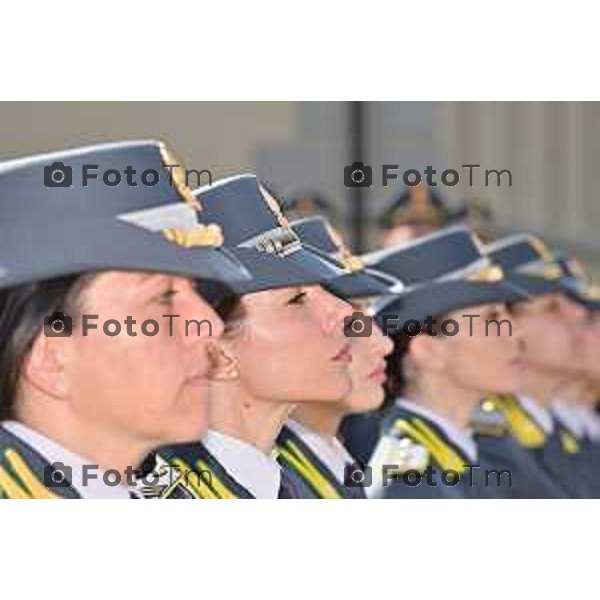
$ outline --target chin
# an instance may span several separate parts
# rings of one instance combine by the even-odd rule
[[[360,414],[370,412],[379,409],[383,404],[385,397],[382,389],[379,386],[377,390],[359,390],[351,392],[353,397],[350,401],[347,406],[349,414]]]
[[[200,413],[194,414],[181,415],[177,423],[173,422],[168,433],[170,437],[169,443],[183,443],[196,442],[206,435],[208,428],[208,423],[204,410]]]

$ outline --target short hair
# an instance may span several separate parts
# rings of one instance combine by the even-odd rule
[[[22,368],[25,360],[38,336],[43,330],[44,318],[58,311],[72,316],[79,310],[81,293],[95,274],[69,276],[19,285],[0,291],[0,421],[16,418],[16,405]]]
[[[393,349],[386,359],[386,383],[385,385],[386,397],[384,404],[384,408],[392,404],[395,399],[403,395],[409,382],[404,362],[409,351],[411,342],[415,339],[414,336],[409,336],[400,330],[400,331],[390,335],[393,345]],[[437,316],[434,323],[429,329],[434,337],[445,337],[441,334],[441,324],[446,318],[446,316]],[[427,327],[424,327],[425,319],[423,319],[420,335],[428,335]]]

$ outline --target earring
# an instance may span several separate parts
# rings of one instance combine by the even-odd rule
[[[213,365],[212,379],[219,381],[232,381],[239,378],[239,367],[236,358],[230,354],[223,348],[219,345],[215,344],[210,344],[208,348]]]

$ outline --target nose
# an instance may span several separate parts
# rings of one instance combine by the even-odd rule
[[[388,336],[384,335],[382,331],[378,325],[374,324],[372,331],[371,340],[374,345],[376,353],[383,358],[387,356],[392,353],[393,347],[393,342]]]
[[[351,305],[347,302],[337,297],[320,287],[316,287],[315,292],[317,299],[317,303],[323,331],[328,334],[343,330],[344,318],[352,315],[353,310]]]

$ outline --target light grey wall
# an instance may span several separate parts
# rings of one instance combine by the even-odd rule
[[[400,169],[423,168],[428,164],[440,169],[475,162],[489,168],[509,168],[513,173],[513,187],[468,187],[464,184],[443,190],[454,203],[465,197],[480,197],[491,205],[500,224],[513,228],[529,228],[546,232],[578,249],[590,261],[600,255],[596,232],[600,227],[600,204],[596,196],[600,181],[600,103],[422,102],[369,102],[364,106],[368,133],[364,161],[373,165],[376,186],[366,194],[370,222],[394,189],[379,186],[381,163],[400,164]],[[169,141],[188,168],[210,169],[216,177],[253,169],[272,184],[277,191],[284,194],[299,188],[317,189],[330,197],[344,215],[347,211],[349,194],[343,184],[343,168],[348,162],[348,102],[132,102],[33,102],[0,102],[0,159],[115,139],[160,138]]]

